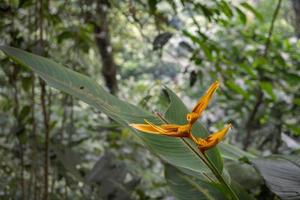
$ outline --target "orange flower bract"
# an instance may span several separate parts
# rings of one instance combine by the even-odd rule
[[[148,133],[158,134],[167,136],[176,137],[189,137],[191,129],[191,127],[189,124],[185,125],[168,124],[156,125],[146,120],[144,121],[148,124],[130,124],[131,126],[140,131],[142,131]]]
[[[145,119],[146,124],[129,124],[134,128],[140,131],[148,133],[161,135],[173,137],[179,137],[183,138],[185,137],[189,138],[198,146],[199,150],[203,152],[217,145],[224,137],[232,125],[229,124],[224,128],[210,135],[205,139],[201,138],[197,138],[192,134],[191,130],[193,125],[198,119],[206,108],[211,100],[213,95],[219,86],[219,82],[217,81],[211,85],[205,93],[199,100],[195,106],[192,110],[192,112],[187,114],[186,119],[187,117],[187,124],[182,125],[172,124],[166,124],[156,125],[146,120]]]
[[[215,92],[219,86],[219,82],[217,81],[215,81],[208,89],[205,93],[204,96],[201,97],[197,103],[194,108],[193,108],[191,113],[187,114],[187,121],[191,124],[195,123],[201,115],[208,105],[211,100],[212,97]]]
[[[193,140],[197,145],[200,151],[204,152],[205,151],[209,149],[214,147],[215,146],[221,141],[222,141],[226,134],[232,126],[231,124],[228,124],[226,127],[210,135],[205,139],[199,138],[193,139]]]

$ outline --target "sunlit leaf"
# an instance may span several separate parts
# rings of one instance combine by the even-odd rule
[[[83,75],[69,69],[48,59],[11,47],[5,46],[1,46],[0,49],[16,61],[32,69],[40,76],[51,86],[74,96],[107,114],[109,117],[124,126],[128,126],[129,123],[144,123],[144,118],[154,123],[159,123],[160,120],[148,112],[138,107],[117,98],[105,90],[93,80]],[[191,171],[201,173],[209,170],[191,149],[179,138],[172,138],[144,133],[132,130],[139,138],[143,140],[145,145],[153,152],[158,155],[165,161],[173,165],[181,167]],[[183,118],[186,116],[179,116]]]
[[[238,14],[239,18],[242,22],[244,24],[246,24],[247,20],[247,18],[243,11],[240,11],[242,10],[237,7],[235,7],[236,10]]]
[[[241,6],[250,11],[261,21],[265,20],[264,19],[262,14],[260,13],[248,3],[246,2],[244,2],[240,4]]]
[[[225,15],[229,18],[231,18],[233,15],[233,13],[230,7],[227,2],[223,0],[223,1],[220,2],[220,6]]]
[[[274,92],[273,91],[273,87],[271,83],[267,82],[261,82],[260,85],[263,91],[269,95],[273,100],[276,100],[276,96]]]
[[[199,37],[195,36],[187,31],[183,31],[183,34],[189,37],[194,43],[198,44],[201,49],[203,50],[204,54],[209,61],[213,60],[213,57],[212,50],[206,43],[206,42]]]
[[[242,95],[243,97],[248,98],[249,95],[247,93],[243,88],[238,85],[233,81],[227,81],[226,84],[229,88],[238,93]]]

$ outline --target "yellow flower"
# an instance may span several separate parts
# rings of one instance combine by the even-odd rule
[[[156,125],[146,120],[144,121],[148,124],[131,124],[129,125],[140,131],[156,134],[174,137],[189,137],[191,129],[191,125],[188,124],[184,125],[168,124]]]
[[[214,93],[217,89],[219,86],[219,82],[217,81],[215,81],[208,89],[203,97],[200,98],[196,105],[193,109],[191,113],[187,114],[187,120],[191,125],[195,123],[193,122],[196,122],[208,105]]]
[[[199,118],[202,112],[204,111],[212,97],[213,93],[215,92],[219,85],[219,81],[215,81],[208,89],[203,97],[201,97],[193,109],[191,113],[187,114],[187,117],[188,123],[184,125],[169,124],[155,125],[145,120],[147,124],[130,124],[130,127],[131,126],[138,130],[149,133],[165,135],[175,137],[189,137],[191,129],[191,127],[195,121]]]
[[[233,125],[229,124],[227,126],[220,130],[208,136],[206,139],[198,138],[193,137],[192,139],[197,145],[199,149],[199,150],[203,152],[211,148],[212,148],[218,144],[224,138],[226,134],[232,126]]]
[[[156,125],[146,120],[145,119],[146,124],[131,124],[129,125],[138,130],[143,132],[174,137],[185,137],[189,138],[198,146],[199,150],[203,152],[217,145],[224,137],[230,128],[231,126],[230,124],[221,130],[212,134],[205,139],[199,138],[194,137],[191,131],[192,125],[196,122],[208,105],[213,95],[219,86],[219,82],[217,81],[211,85],[205,93],[199,100],[193,109],[191,113],[188,113],[186,117],[188,122],[187,124],[182,125],[172,124],[168,124]]]

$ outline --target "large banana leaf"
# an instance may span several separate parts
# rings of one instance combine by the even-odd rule
[[[265,159],[262,158],[251,160],[257,170],[262,176],[270,190],[280,197],[280,199],[287,200],[300,200],[300,156],[279,156],[277,157],[273,157]]]
[[[160,121],[148,112],[138,107],[117,98],[106,91],[93,80],[83,75],[69,69],[61,65],[43,57],[26,52],[22,50],[6,46],[1,46],[0,49],[14,60],[32,69],[51,86],[74,96],[94,107],[100,110],[119,123],[128,127],[128,123],[143,123],[145,118],[146,119],[156,123]],[[165,161],[180,168],[200,173],[209,171],[209,170],[189,147],[179,138],[173,138],[142,133],[132,129],[137,136],[142,139],[147,147]],[[169,121],[176,122],[179,117],[184,119],[185,116],[183,112],[176,113],[177,107],[173,107],[167,115]],[[214,161],[218,169],[222,170],[222,161],[217,150],[211,150],[210,159]],[[196,129],[199,129],[199,125],[197,125]],[[173,115],[169,114],[172,110]]]
[[[222,186],[216,183],[214,183],[208,180],[199,179],[191,177],[183,173],[177,169],[169,165],[165,165],[165,177],[170,188],[174,196],[179,200],[223,200],[228,199],[225,195],[223,191]]]
[[[256,158],[256,156],[252,154],[242,150],[237,147],[227,143],[220,143],[222,144],[218,145],[224,159],[226,159],[234,161],[240,161],[238,160],[244,157],[248,157],[246,158],[251,159]]]
[[[228,192],[226,190],[222,184],[221,186],[218,182],[213,182],[204,177],[200,178],[196,177],[192,177],[173,167],[167,164],[165,167],[165,177],[170,188],[174,196],[179,200],[202,200],[200,199],[207,200],[222,200],[231,199]],[[244,200],[253,200],[254,198],[247,193],[240,185],[233,181],[232,181],[230,185],[235,192],[239,199]]]

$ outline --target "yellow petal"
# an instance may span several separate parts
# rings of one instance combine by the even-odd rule
[[[204,145],[208,144],[207,143],[207,141],[199,137],[197,138],[193,136],[193,135],[192,133],[190,138],[194,141],[193,142],[199,146]]]
[[[198,113],[203,111],[206,108],[214,93],[217,89],[219,86],[219,82],[217,81],[215,81],[207,90],[204,95],[204,96],[201,97],[194,108],[193,108],[192,112]]]
[[[199,145],[198,144],[198,148],[201,150],[199,151],[205,152],[207,150],[212,148],[218,144],[218,140],[213,140],[209,142],[207,142],[207,141]]]
[[[160,126],[160,127],[166,130],[173,130],[174,131],[179,130],[177,129],[181,126],[180,125],[172,124],[163,124],[161,125]]]
[[[146,120],[145,121],[146,123],[150,125],[153,129],[157,131],[161,134],[166,136],[175,137],[189,137],[190,129],[191,127],[189,125],[185,125],[167,124],[159,125],[159,126],[152,123]]]
[[[160,133],[166,133],[167,131],[159,126],[156,125],[146,120],[144,121],[148,124],[154,129]]]
[[[147,124],[129,124],[130,126],[138,130],[143,132],[150,133],[158,134],[159,132],[151,126]]]
[[[226,127],[214,133],[206,138],[205,140],[200,138],[197,138],[197,140],[196,144],[197,144],[199,149],[203,152],[207,150],[216,146],[224,137],[228,131],[232,126],[231,124],[228,124]]]
[[[229,124],[227,126],[220,130],[208,136],[209,137],[205,140],[209,141],[213,140],[217,140],[218,142],[222,140],[228,131],[232,126],[233,125]]]
[[[192,124],[200,117],[201,113],[205,110],[209,103],[213,95],[219,86],[219,82],[217,81],[215,81],[208,89],[205,93],[204,96],[201,97],[194,108],[193,108],[192,112],[187,115],[187,120],[188,120],[190,124]]]

